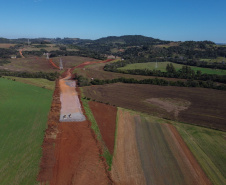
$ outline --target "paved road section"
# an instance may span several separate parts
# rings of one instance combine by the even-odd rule
[[[70,73],[68,76],[63,79],[59,80],[61,93],[60,96],[61,105],[60,118],[59,122],[81,122],[86,120],[85,116],[84,116],[82,111],[80,102],[78,96],[78,95],[75,89],[76,85],[75,81],[71,80],[69,80],[70,76]]]

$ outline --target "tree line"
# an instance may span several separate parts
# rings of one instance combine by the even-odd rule
[[[142,84],[148,84],[164,86],[169,86],[188,87],[195,87],[208,88],[220,90],[226,90],[226,85],[218,85],[214,83],[211,81],[196,81],[192,80],[182,81],[169,81],[162,79],[157,78],[151,79],[138,80],[133,78],[125,78],[121,77],[119,78],[108,80],[103,80],[95,79],[89,83],[93,84],[91,85],[101,85],[115,83],[121,82],[122,83]]]
[[[104,70],[107,71],[119,73],[130,74],[136,75],[153,76],[163,77],[172,78],[186,79],[195,80],[210,81],[222,83],[226,83],[226,75],[208,74],[202,74],[202,72],[198,70],[198,71],[195,72],[195,71],[190,68],[192,67],[186,66],[181,66],[183,67],[179,70],[177,72],[172,63],[168,64],[167,63],[166,72],[163,72],[159,70],[153,69],[155,70],[145,69],[138,69],[122,70],[117,68],[123,67],[134,62],[135,61],[128,60],[130,61],[120,61],[109,64],[107,64],[104,66]],[[138,61],[136,63],[142,62],[142,60]]]

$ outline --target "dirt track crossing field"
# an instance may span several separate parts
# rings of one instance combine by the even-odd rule
[[[180,136],[174,126],[167,124],[160,124],[148,117],[141,116],[141,115],[122,110],[119,110],[118,115],[118,119],[117,142],[115,150],[116,151],[113,159],[112,172],[112,179],[117,184],[146,184],[151,185],[180,184],[186,185],[211,184],[211,183]]]

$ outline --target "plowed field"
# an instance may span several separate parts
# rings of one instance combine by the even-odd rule
[[[113,160],[112,171],[112,175],[113,181],[117,184],[146,184],[150,185],[179,184],[188,185],[207,184],[211,184],[211,183],[200,167],[196,160],[185,144],[176,130],[172,125],[158,123],[148,117],[144,117],[127,111],[119,110],[118,115],[118,122],[116,150]]]
[[[119,83],[115,84],[103,85],[83,87],[85,96],[92,99],[103,102],[107,103],[108,102],[112,105],[116,105],[116,106],[134,110],[165,118],[179,121],[203,126],[222,130],[226,131],[226,116],[225,112],[226,108],[225,98],[226,96],[226,92],[217,90],[200,88],[177,87],[167,86],[162,86],[142,84],[128,84]],[[158,100],[162,104],[153,103],[152,99]],[[169,107],[170,103],[173,106]],[[178,106],[175,108],[176,104]],[[186,109],[181,108],[185,107]],[[165,105],[163,105],[165,101]]]

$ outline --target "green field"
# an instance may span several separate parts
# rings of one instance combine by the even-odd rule
[[[201,61],[205,61],[209,63],[218,62],[220,62],[225,61],[226,63],[226,59],[223,57],[218,57],[215,59],[200,59]]]
[[[0,143],[0,185],[18,184],[25,185],[38,184],[36,177],[38,173],[40,160],[42,151],[41,147],[43,140],[47,121],[48,113],[50,108],[53,91],[15,81],[0,78]]]
[[[130,64],[123,67],[117,69],[124,70],[141,69],[149,69],[151,70],[155,69],[160,70],[164,72],[166,72],[166,66],[171,62],[157,62],[157,69],[156,67],[156,63],[154,62],[151,62],[147,63],[140,63]],[[190,66],[192,70],[196,71],[200,70],[203,73],[211,74],[226,75],[226,70],[215,69],[205,68]],[[183,65],[179,64],[173,63],[173,65],[177,71],[178,70],[181,69]]]
[[[214,185],[221,185],[225,184],[226,180],[226,154],[225,156],[226,142],[225,144],[226,133],[224,132],[214,130],[196,126],[193,126],[185,124],[180,124],[176,123],[175,125],[180,134],[196,158],[203,169]]]
[[[39,87],[45,88],[50,90],[54,90],[55,88],[55,81],[50,81],[46,79],[40,78],[24,78],[18,77],[8,76],[4,76],[4,78],[15,79],[17,81],[28,84],[33,85]]]

